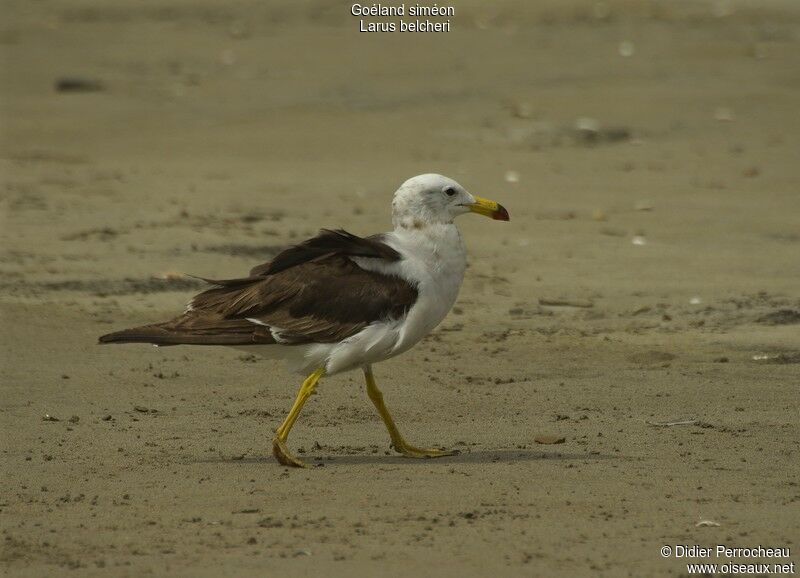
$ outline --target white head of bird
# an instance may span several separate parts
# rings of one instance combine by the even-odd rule
[[[411,178],[404,182],[394,195],[392,206],[393,225],[398,228],[419,228],[435,224],[451,224],[457,216],[470,212],[481,214],[497,220],[509,220],[508,212],[503,206],[493,201],[474,196],[453,179],[437,174],[423,174]]]

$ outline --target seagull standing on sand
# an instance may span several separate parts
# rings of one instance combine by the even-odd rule
[[[405,352],[421,340],[444,319],[457,298],[466,267],[466,249],[453,219],[470,211],[499,220],[509,221],[507,209],[493,201],[473,196],[454,180],[437,174],[423,174],[407,180],[395,193],[392,205],[393,231],[364,238],[339,230],[322,230],[319,235],[281,252],[271,261],[253,268],[247,277],[225,280],[204,279],[214,286],[193,298],[183,314],[167,322],[133,328],[101,336],[99,343],[148,343],[160,346],[187,345],[228,346],[270,357],[287,358],[294,369],[306,376],[290,411],[273,436],[273,454],[282,465],[304,467],[303,463],[286,449],[287,438],[303,406],[322,376],[361,368],[365,376],[368,395],[386,425],[394,449],[405,456],[423,458],[453,455],[458,451],[418,448],[406,442],[392,419],[373,376],[372,365]]]

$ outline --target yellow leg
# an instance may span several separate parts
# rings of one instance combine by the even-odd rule
[[[324,369],[320,368],[307,377],[300,388],[293,405],[284,421],[276,431],[273,440],[273,454],[280,463],[287,466],[301,467],[305,467],[304,463],[289,453],[285,446],[290,431],[298,417],[306,400],[314,391],[317,383],[324,374]]]
[[[396,451],[408,457],[421,458],[429,458],[456,455],[460,452],[457,450],[444,450],[432,448],[418,448],[407,443],[402,436],[390,414],[383,400],[383,396],[376,383],[370,366],[365,366],[364,371],[367,387],[367,392],[369,397],[377,409],[386,426],[390,436],[392,445]]]

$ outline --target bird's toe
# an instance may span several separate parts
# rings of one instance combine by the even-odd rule
[[[280,439],[276,436],[273,440],[273,454],[279,463],[286,466],[304,468],[306,464],[291,454],[287,449],[284,441]]]

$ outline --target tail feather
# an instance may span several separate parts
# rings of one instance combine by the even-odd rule
[[[187,342],[182,339],[191,336],[183,336],[165,330],[157,325],[147,325],[123,330],[103,335],[98,338],[98,343],[102,344],[117,343],[149,343],[159,345],[172,345]]]
[[[274,344],[275,340],[268,327],[257,326],[245,320],[225,320],[212,327],[207,328],[187,327],[176,326],[174,322],[141,326],[115,332],[100,336],[97,341],[101,344],[120,343],[148,343],[161,346],[174,345],[235,345]]]

